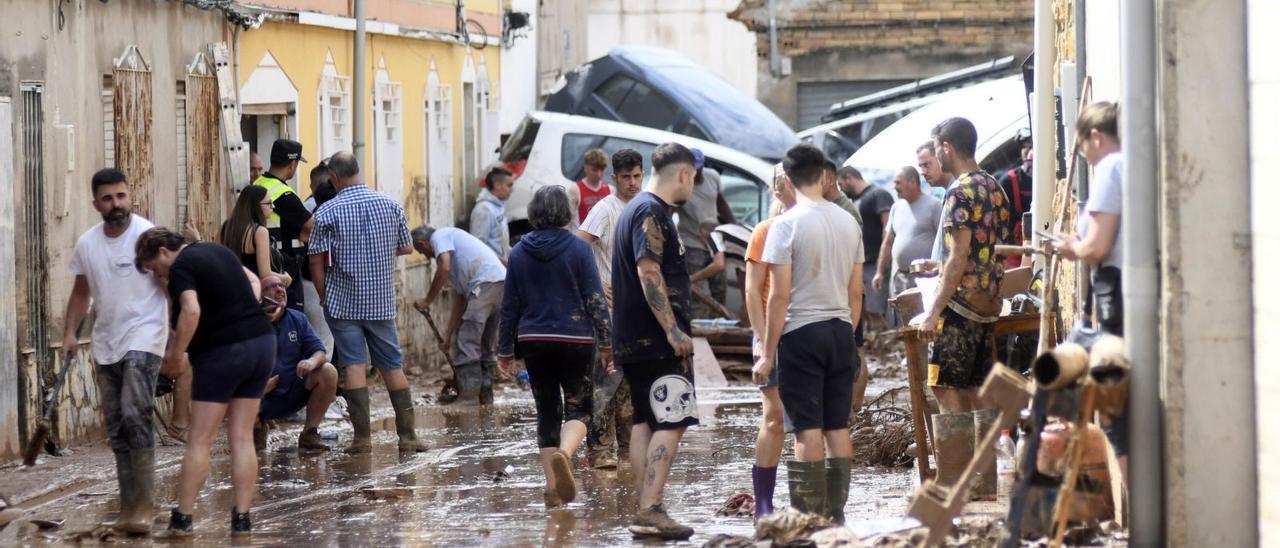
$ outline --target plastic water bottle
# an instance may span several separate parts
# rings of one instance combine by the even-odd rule
[[[996,445],[997,489],[997,501],[1003,504],[1008,504],[1011,499],[1015,483],[1015,447],[1008,430],[1002,430],[1001,435]]]

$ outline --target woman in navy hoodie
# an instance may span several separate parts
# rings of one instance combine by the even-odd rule
[[[570,502],[577,496],[570,459],[586,436],[592,409],[592,371],[597,347],[602,360],[612,368],[609,314],[590,246],[565,228],[573,219],[567,192],[557,184],[537,190],[528,208],[529,219],[535,230],[523,237],[510,254],[499,327],[498,365],[503,377],[511,377],[517,356],[523,359],[528,372],[537,410],[537,436],[540,458],[548,482],[544,495],[548,508]]]

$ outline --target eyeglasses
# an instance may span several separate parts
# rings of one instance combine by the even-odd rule
[[[285,285],[281,283],[271,283],[273,284],[268,284],[263,287],[264,290],[269,290],[286,289]]]
[[[265,202],[260,202],[260,205],[274,208],[274,203],[271,201],[263,201]]]

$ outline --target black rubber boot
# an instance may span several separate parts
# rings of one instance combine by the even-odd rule
[[[151,533],[154,509],[154,479],[155,457],[154,449],[133,449],[128,454],[128,480],[130,484],[130,494],[131,500],[127,508],[123,507],[115,528],[126,533],[136,535],[146,535]]]
[[[481,381],[481,385],[478,400],[481,405],[492,405],[494,400],[494,385],[496,370],[496,363],[482,362],[481,367],[482,374]]]
[[[807,462],[794,461],[788,461],[787,465],[791,507],[802,512],[826,516],[827,486],[826,470],[824,461]]]
[[[168,529],[172,534],[185,535],[189,535],[193,530],[193,519],[191,514],[184,514],[180,512],[174,507],[171,511]]]
[[[410,390],[406,388],[401,390],[388,391],[395,414],[395,421],[399,442],[399,450],[403,452],[423,452],[427,450],[426,444],[416,438],[415,415]]]
[[[136,502],[134,475],[129,452],[114,453],[116,463],[117,477],[120,501],[119,512],[116,520],[105,524],[109,527],[120,530],[122,525],[135,510]]]
[[[351,444],[346,451],[353,454],[367,453],[371,450],[370,403],[368,387],[355,389],[347,389],[344,394],[348,403],[348,411],[354,433]]]
[[[834,522],[841,525],[845,524],[844,508],[847,502],[851,478],[851,458],[827,458],[825,462],[826,466],[826,494],[827,516]]]
[[[233,534],[242,534],[249,533],[252,528],[249,512],[237,512],[233,507],[231,514],[231,530]]]

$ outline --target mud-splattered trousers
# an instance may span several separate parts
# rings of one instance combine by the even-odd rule
[[[518,353],[523,359],[528,370],[537,413],[537,437],[539,448],[559,447],[560,431],[563,422],[575,419],[589,425],[591,419],[593,388],[591,377],[594,349],[593,344],[543,341],[520,341]]]
[[[114,453],[126,453],[132,450],[154,448],[155,436],[153,416],[156,384],[162,358],[149,352],[129,351],[120,362],[109,364],[96,364],[95,369],[96,382],[105,416],[110,444]]]

